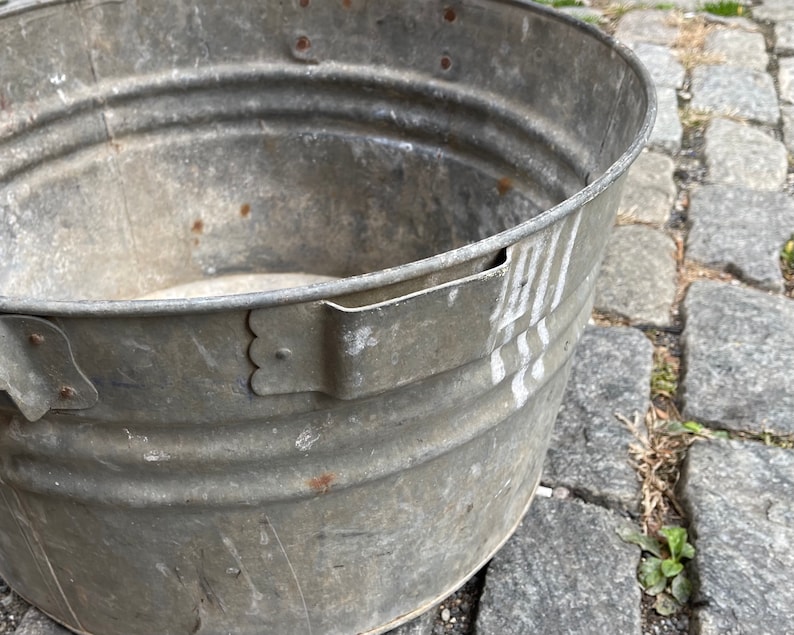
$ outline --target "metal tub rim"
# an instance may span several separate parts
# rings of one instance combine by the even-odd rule
[[[548,7],[524,0],[491,0],[497,3],[522,7],[527,7],[561,21],[614,50],[638,77],[647,99],[647,106],[642,124],[629,147],[598,177],[568,198],[528,220],[479,241],[408,263],[341,279],[292,288],[231,295],[185,299],[89,300],[46,300],[0,295],[0,312],[8,314],[36,314],[57,317],[93,317],[160,316],[207,313],[239,309],[259,309],[287,304],[311,302],[351,294],[369,291],[429,274],[481,257],[496,253],[574,213],[608,189],[622,176],[648,143],[657,113],[657,99],[649,73],[630,49],[598,28]],[[18,13],[48,5],[63,4],[66,0],[20,0],[1,9],[0,16]]]

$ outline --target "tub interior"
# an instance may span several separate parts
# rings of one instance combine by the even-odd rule
[[[433,2],[242,2],[234,12],[211,2],[191,3],[189,10],[134,0],[102,5],[82,1],[23,10],[12,0],[2,15],[4,50],[19,44],[19,29],[61,39],[66,55],[41,53],[24,63],[16,55],[0,72],[9,86],[18,74],[26,79],[3,97],[0,119],[0,295],[46,300],[118,300],[159,297],[213,293],[207,280],[246,280],[245,291],[254,291],[281,276],[295,284],[353,276],[409,263],[482,240],[534,218],[596,180],[631,145],[645,114],[643,84],[625,59],[584,27],[516,2],[466,1],[451,5]]]

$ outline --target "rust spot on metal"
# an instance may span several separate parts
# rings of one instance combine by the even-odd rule
[[[41,345],[45,339],[43,335],[38,333],[33,333],[28,337],[30,344],[36,346]]]
[[[349,9],[352,5],[352,0],[342,0],[342,6],[347,9]]]
[[[305,8],[309,6],[310,4],[310,0],[299,0],[299,5],[303,8]]]
[[[72,399],[75,395],[75,391],[73,387],[69,386],[63,386],[60,390],[60,395],[61,399],[68,400]]]
[[[448,7],[444,9],[444,20],[448,22],[454,22],[457,16],[455,11],[452,7]]]
[[[440,61],[440,65],[443,70],[447,70],[452,67],[452,62],[451,58],[447,56],[443,56]]]
[[[202,220],[200,219],[196,219],[198,220],[195,220],[191,228],[191,232],[198,234],[202,234],[204,230],[204,224]]]
[[[328,492],[336,478],[336,474],[328,472],[316,477],[312,478],[307,481],[308,485],[314,490],[320,493],[324,494]]]
[[[306,36],[300,36],[297,40],[295,44],[295,49],[299,52],[303,52],[308,51],[311,47],[311,43],[310,39]]]
[[[512,180],[508,177],[503,177],[497,181],[497,189],[500,196],[503,196],[512,189],[513,185]]]
[[[240,216],[244,218],[246,218],[250,215],[251,209],[251,208],[250,204],[246,203],[244,203],[240,208]]]

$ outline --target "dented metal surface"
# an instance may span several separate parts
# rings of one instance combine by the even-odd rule
[[[102,635],[379,633],[413,617],[474,573],[510,535],[533,496],[577,337],[588,319],[595,275],[615,213],[621,178],[648,135],[656,106],[647,77],[631,55],[594,30],[542,8],[511,0],[313,0],[180,3],[11,0],[0,8],[0,223],[0,343],[4,357],[0,380],[10,396],[0,401],[0,574],[28,599],[75,631]],[[272,277],[318,283],[270,291],[252,286]],[[244,279],[247,293],[226,294]]]

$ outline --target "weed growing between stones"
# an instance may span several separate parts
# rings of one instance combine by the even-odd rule
[[[742,2],[735,0],[720,0],[716,1],[703,3],[702,10],[708,13],[722,17],[736,17],[746,15],[746,10]]]
[[[691,71],[695,66],[707,64],[718,64],[725,61],[722,56],[713,54],[705,53],[705,42],[708,34],[715,26],[708,23],[702,15],[693,15],[675,12],[670,15],[668,20],[671,25],[678,28],[678,35],[673,47],[680,62],[687,71]]]
[[[636,8],[637,7],[628,2],[607,2],[606,4],[602,3],[598,3],[594,5],[600,7],[605,16],[609,19],[616,22],[625,14]]]
[[[776,447],[784,449],[794,449],[794,434],[781,435],[770,431],[755,432],[739,431],[731,433],[730,438],[734,438],[751,441],[759,442],[771,447]]]
[[[781,249],[780,259],[780,263],[783,276],[785,280],[786,295],[794,298],[794,233]]]
[[[685,524],[685,511],[676,496],[676,489],[683,460],[690,445],[699,439],[727,437],[725,431],[713,431],[694,421],[682,422],[668,394],[675,395],[670,389],[677,382],[678,374],[671,380],[667,375],[672,372],[668,367],[660,375],[659,388],[656,394],[657,400],[670,401],[666,410],[653,405],[645,417],[644,431],[640,429],[641,423],[638,415],[633,422],[620,415],[616,415],[632,433],[636,441],[630,447],[633,466],[641,480],[641,520],[642,533],[634,531],[620,533],[623,540],[639,545],[644,553],[638,569],[638,579],[647,596],[653,598],[652,610],[663,617],[687,613],[691,586],[684,570],[684,561],[694,557],[694,548],[688,542],[686,529],[678,525]]]
[[[672,400],[677,390],[678,385],[679,365],[679,360],[671,355],[665,348],[657,348],[654,353],[654,363],[651,378],[651,393],[652,397],[662,397],[669,400]]]
[[[656,598],[653,608],[661,615],[668,616],[677,613],[687,604],[691,596],[692,588],[684,569],[684,560],[691,560],[695,554],[695,548],[689,543],[686,528],[671,526],[665,526],[659,529],[661,540],[627,529],[619,530],[619,536],[625,541],[639,546],[645,555],[640,564],[638,578],[646,593]]]

